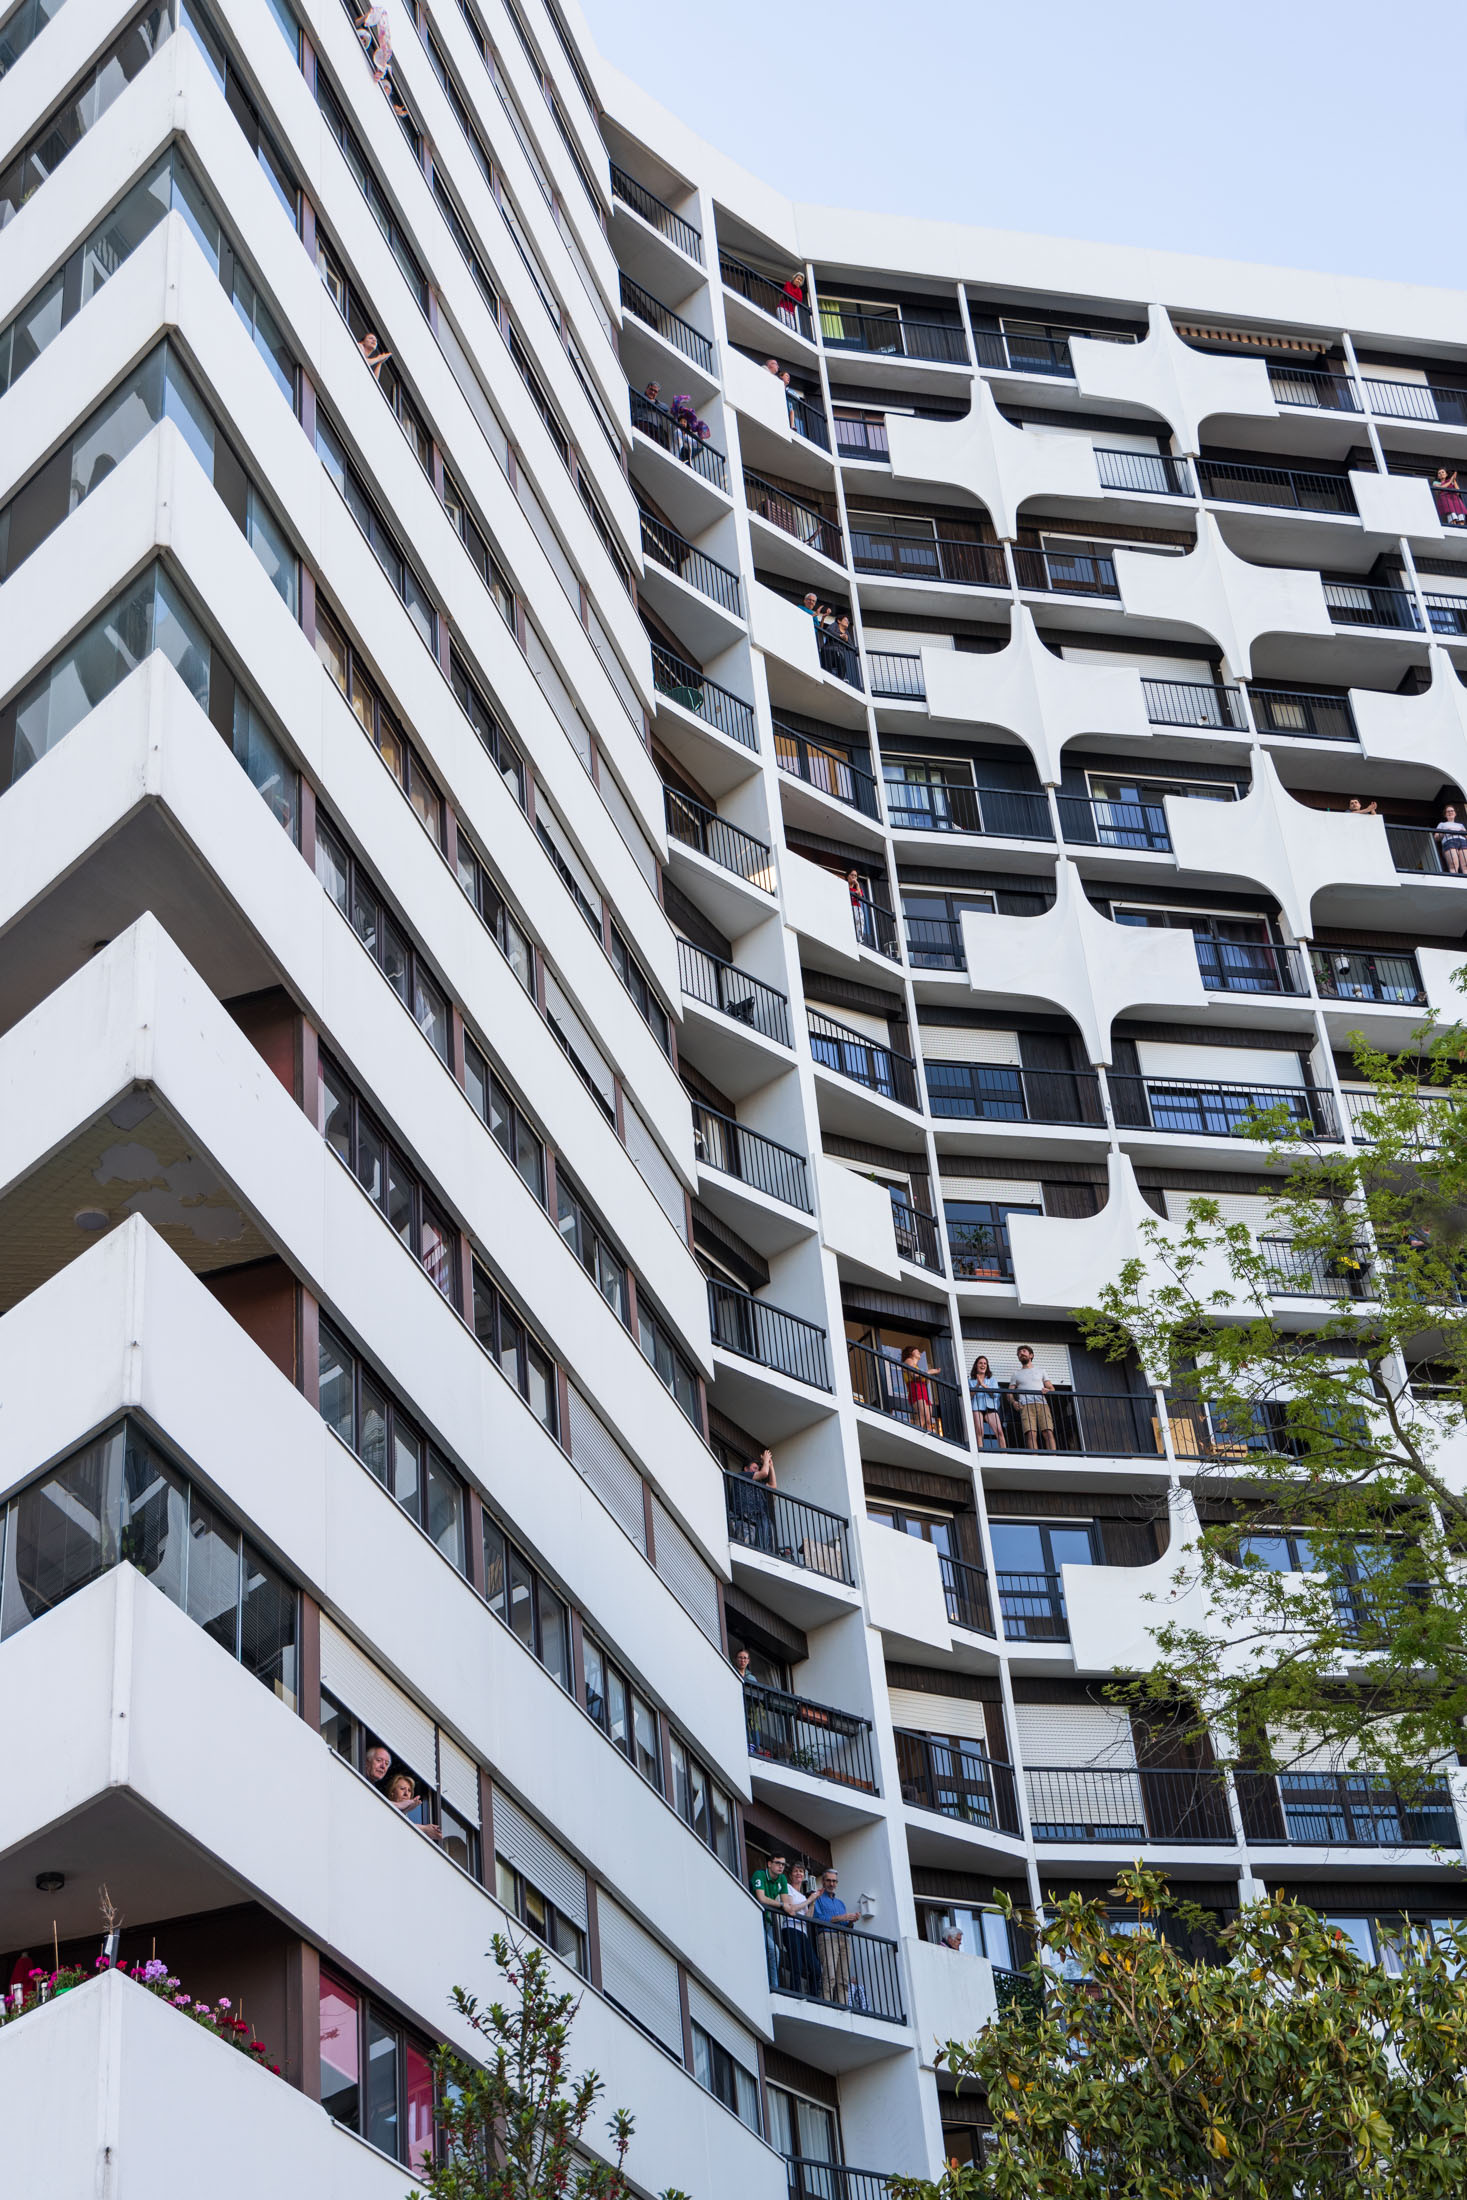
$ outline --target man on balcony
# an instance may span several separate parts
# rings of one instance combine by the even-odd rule
[[[1053,1451],[1056,1447],[1052,1410],[1045,1394],[1053,1391],[1055,1386],[1049,1377],[1034,1370],[1034,1352],[1030,1345],[1021,1345],[1016,1352],[1020,1370],[1009,1382],[1016,1404],[1025,1448],[1036,1449],[1042,1439],[1043,1448]]]
[[[816,1938],[821,1978],[821,1997],[828,2003],[844,2007],[850,2002],[851,1970],[850,1930],[859,1922],[859,1912],[847,1909],[838,1893],[838,1872],[832,1867],[822,1873],[819,1890],[811,1906],[811,1915],[817,1926]]]
[[[750,1877],[750,1887],[764,1914],[764,1928],[769,1985],[772,1992],[779,1986],[780,1927],[777,1921],[784,1911],[784,1898],[789,1890],[789,1881],[786,1875],[786,1858],[782,1855],[770,1855],[765,1866],[755,1870]]]

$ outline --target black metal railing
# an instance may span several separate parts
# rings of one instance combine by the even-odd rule
[[[900,776],[901,766],[890,766],[885,778],[888,818],[893,831],[932,831],[1052,841],[1054,836],[1048,801],[1043,792],[908,780]]]
[[[1336,1140],[1340,1136],[1331,1095],[1323,1089],[1303,1086],[1277,1087],[1236,1082],[1185,1081],[1110,1073],[1108,1079],[1117,1126],[1124,1128],[1149,1129],[1187,1136],[1244,1136],[1254,1115],[1283,1108],[1289,1133],[1304,1139]]]
[[[744,474],[746,502],[749,510],[809,548],[838,564],[845,565],[844,545],[838,523],[811,506],[746,468]]]
[[[700,265],[704,265],[701,231],[613,162],[610,166],[610,179],[613,196],[630,207],[659,232]]]
[[[858,943],[893,961],[900,961],[899,936],[894,912],[884,904],[864,894],[858,900],[852,899],[853,926]]]
[[[904,2024],[898,1944],[855,1927],[825,1925],[771,1911],[765,1916],[772,1991]]]
[[[1056,1573],[995,1570],[995,1582],[1005,1639],[1016,1641],[1064,1642],[1069,1640],[1069,1625],[1064,1601],[1062,1577]]]
[[[694,1099],[691,1104],[697,1160],[758,1190],[809,1213],[813,1212],[806,1157]]]
[[[1056,799],[1065,842],[1120,848],[1166,852],[1172,849],[1165,806],[1161,801],[1112,799],[1060,794]]]
[[[687,995],[783,1045],[792,1047],[793,1039],[787,995],[682,937],[677,940],[681,986]]]
[[[882,1352],[848,1339],[848,1353],[852,1393],[856,1403],[923,1433],[968,1449],[968,1435],[958,1386],[928,1365],[907,1366],[894,1353]]]
[[[820,1389],[832,1391],[827,1334],[822,1327],[717,1278],[707,1279],[713,1341],[742,1357]]]
[[[1361,380],[1371,412],[1383,417],[1441,423],[1460,427],[1467,424],[1467,388],[1401,382],[1363,376]]]
[[[1341,1094],[1351,1135],[1358,1143],[1373,1143],[1381,1131],[1381,1109],[1389,1104],[1389,1095],[1383,1096],[1375,1090],[1347,1090]],[[1444,1097],[1434,1099],[1426,1098],[1418,1103],[1421,1113],[1411,1142],[1422,1152],[1432,1152],[1450,1129],[1450,1118],[1458,1103]]]
[[[1348,477],[1244,462],[1222,461],[1199,457],[1195,465],[1205,499],[1320,513],[1357,514],[1357,505]]]
[[[851,532],[851,561],[858,573],[903,580],[943,582],[962,586],[1007,589],[1008,577],[1002,546],[955,538],[875,532],[853,528]]]
[[[873,697],[896,700],[925,700],[925,678],[920,655],[912,653],[869,651],[867,656]]]
[[[661,694],[698,716],[725,735],[756,751],[758,747],[757,726],[752,706],[707,676],[704,672],[653,639],[651,646],[654,687]]]
[[[877,1793],[871,1722],[857,1715],[750,1682],[743,1684],[749,1754],[819,1778]]]
[[[789,2200],[888,2200],[888,2192],[893,2173],[878,2172],[799,2157],[786,2157]]]
[[[1371,1280],[1373,1256],[1369,1247],[1361,1243],[1331,1254],[1296,1244],[1285,1236],[1261,1235],[1258,1241],[1266,1266],[1272,1295],[1341,1299],[1363,1299],[1373,1295]]]
[[[1142,685],[1148,719],[1153,724],[1223,730],[1247,731],[1238,687],[1214,682],[1159,680],[1143,676]]]
[[[939,1565],[948,1619],[955,1625],[992,1637],[996,1636],[987,1576],[982,1568],[939,1552]]]
[[[1460,638],[1467,634],[1467,599],[1433,593],[1423,593],[1422,600],[1432,632],[1439,635]]]
[[[1046,337],[1038,334],[975,329],[973,333],[978,365],[985,368],[1073,379],[1074,369],[1067,339]]]
[[[1235,1780],[1246,1839],[1255,1844],[1369,1847],[1440,1846],[1458,1849],[1460,1841],[1448,1783],[1431,1779],[1405,1795],[1384,1777],[1367,1773],[1297,1772],[1274,1774],[1240,1773]]]
[[[1088,1393],[1057,1386],[1032,1398],[1018,1398],[1007,1388],[1001,1389],[998,1412],[1009,1449],[1046,1449],[1089,1456],[1158,1456],[1164,1449],[1151,1393]]]
[[[815,1062],[887,1099],[915,1109],[919,1104],[915,1064],[911,1058],[812,1008],[807,1010],[810,1049]]]
[[[1117,598],[1120,594],[1113,558],[1104,552],[1057,552],[1016,545],[1013,552],[1016,581],[1021,589]]]
[[[781,770],[871,818],[879,820],[880,808],[874,775],[842,751],[825,746],[775,719],[773,725],[776,761]]]
[[[1386,838],[1394,867],[1398,872],[1421,875],[1445,875],[1446,869],[1439,844],[1432,828],[1398,824],[1387,821]]]
[[[721,249],[719,256],[720,273],[725,286],[762,311],[777,319],[807,339],[814,338],[810,310],[802,299],[792,298],[779,282]]]
[[[716,812],[669,785],[664,785],[664,807],[669,838],[684,846],[693,848],[720,867],[771,893],[775,883],[771,848],[767,844],[720,817]]]
[[[1317,990],[1325,998],[1416,1006],[1424,1005],[1427,998],[1414,952],[1383,952],[1353,949],[1315,948],[1312,955]]]
[[[1230,1415],[1206,1399],[1169,1394],[1166,1404],[1173,1451],[1178,1458],[1249,1461],[1302,1456],[1304,1437],[1289,1428],[1286,1405],[1276,1400],[1255,1400]]]
[[[1407,589],[1368,582],[1324,580],[1322,584],[1326,607],[1331,621],[1337,625],[1420,631],[1421,622],[1414,598]]]
[[[905,923],[908,959],[916,969],[960,969],[967,968],[961,921],[956,918],[907,917]]]
[[[986,1830],[1017,1836],[1021,1831],[1013,1767],[991,1757],[975,1742],[898,1730],[894,1737],[903,1802]]]
[[[1215,1768],[1114,1768],[1028,1767],[1025,1780],[1032,1835],[1036,1842],[1116,1843],[1141,1841],[1232,1845],[1234,1836],[1224,1776]]]
[[[1043,1983],[1029,1971],[1016,1971],[993,1963],[992,1970],[997,2012],[1001,2017],[1008,2007],[1018,2007],[1027,2017],[1037,2018],[1043,2010]],[[969,2126],[970,2130],[977,2135],[984,2160],[997,2135],[989,2126]]]
[[[738,574],[707,555],[665,523],[655,519],[644,508],[640,513],[643,550],[652,562],[669,571],[737,617],[742,617],[741,581]]]
[[[948,1219],[947,1236],[952,1271],[956,1281],[1011,1282],[1013,1278],[1012,1256],[1007,1225],[1002,1221],[960,1221]]]
[[[1094,452],[1101,487],[1125,491],[1176,496],[1191,496],[1192,483],[1187,461],[1169,454],[1128,451],[1096,446]]]
[[[943,1271],[941,1247],[936,1224],[933,1218],[893,1191],[890,1196],[897,1251],[901,1258],[939,1273]]]
[[[872,354],[965,365],[969,355],[961,326],[925,322],[894,314],[866,314],[845,305],[826,304],[821,307],[821,340],[826,349],[860,351]]]
[[[1250,685],[1247,691],[1258,732],[1334,741],[1356,741],[1358,737],[1348,696]]]
[[[854,641],[840,636],[832,626],[815,623],[815,637],[818,662],[824,672],[859,690],[863,687],[860,656]]]
[[[1231,941],[1196,932],[1193,937],[1203,988],[1212,991],[1305,995],[1308,989],[1304,960],[1299,947],[1271,942]]]
[[[620,276],[620,293],[623,306],[638,319],[655,330],[664,340],[703,370],[710,379],[715,377],[714,349],[710,339],[622,272]]]
[[[841,1516],[753,1481],[746,1475],[725,1472],[725,1503],[730,1542],[852,1587],[855,1581],[850,1558],[847,1522]]]
[[[886,419],[848,418],[836,413],[834,419],[835,452],[842,459],[886,464],[890,461],[889,440]]]
[[[671,409],[649,399],[642,393],[630,391],[630,408],[633,427],[718,488],[727,492],[729,481],[726,454],[675,419]]]
[[[1353,381],[1348,375],[1293,366],[1281,366],[1270,363],[1268,369],[1270,387],[1275,402],[1281,405],[1309,409],[1356,413],[1362,409]]]
[[[824,450],[830,450],[830,436],[823,409],[787,387],[786,396],[789,425],[794,432]]]
[[[929,1059],[925,1064],[929,1109],[936,1118],[1048,1122],[1098,1126],[1105,1122],[1097,1074],[1089,1070],[1064,1071],[1028,1069],[1017,1066],[938,1062]]]

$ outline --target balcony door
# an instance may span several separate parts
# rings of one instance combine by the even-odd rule
[[[958,1280],[999,1283],[1011,1281],[1013,1275],[1008,1226],[1011,1215],[1043,1215],[1043,1206],[994,1200],[944,1200],[944,1216],[954,1275]]]
[[[1012,1641],[1063,1641],[1068,1639],[1068,1623],[1063,1594],[1062,1565],[1094,1565],[1100,1558],[1093,1524],[1000,1519],[989,1521],[996,1585],[1005,1633]]]
[[[882,765],[890,820],[893,830],[979,831],[972,765],[965,759],[886,758]]]
[[[1213,912],[1115,904],[1111,912],[1115,923],[1132,927],[1189,931],[1193,934],[1201,979],[1205,990],[1274,992],[1294,990],[1277,925],[1262,912],[1223,917]]]

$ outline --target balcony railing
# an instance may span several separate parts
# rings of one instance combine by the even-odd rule
[[[823,409],[786,387],[786,396],[789,425],[794,432],[827,452],[830,448],[830,436]]]
[[[652,562],[669,571],[737,617],[742,617],[741,581],[739,575],[708,556],[669,526],[642,509],[640,515],[643,550]]]
[[[758,748],[757,728],[752,706],[714,681],[700,670],[653,639],[651,649],[654,686],[657,692],[703,719],[717,730],[754,751]]]
[[[655,330],[664,340],[699,367],[711,379],[715,378],[714,350],[710,339],[622,272],[620,276],[620,293],[623,306],[637,318]]]
[[[1246,1135],[1252,1116],[1283,1107],[1291,1133],[1303,1139],[1336,1140],[1340,1136],[1331,1095],[1320,1088],[1297,1086],[1276,1087],[1235,1082],[1197,1082],[1112,1074],[1108,1078],[1117,1125],[1122,1128],[1155,1130],[1182,1136],[1232,1137]]]
[[[1169,852],[1171,847],[1166,811],[1162,802],[1113,800],[1061,794],[1056,798],[1065,842],[1106,847]]]
[[[1024,1775],[1032,1832],[1035,1842],[1233,1844],[1234,1836],[1223,1773],[1213,1768],[1109,1768],[1029,1767]]]
[[[1366,582],[1324,580],[1322,584],[1326,606],[1331,621],[1336,625],[1420,631],[1421,622],[1414,598],[1407,589]]]
[[[1431,630],[1434,634],[1460,638],[1467,635],[1467,598],[1423,592],[1423,601]]]
[[[759,1299],[741,1289],[716,1278],[707,1279],[713,1341],[741,1357],[820,1389],[832,1391],[827,1335],[824,1329],[789,1311]]]
[[[1246,1837],[1251,1843],[1385,1848],[1442,1846],[1458,1849],[1460,1841],[1448,1783],[1432,1779],[1405,1796],[1382,1776],[1367,1773],[1299,1772],[1277,1774],[1239,1773],[1236,1783]]]
[[[775,1972],[772,1991],[904,2024],[898,1944],[858,1928],[816,1924],[775,1912],[765,1913],[772,1929],[770,1956]]]
[[[879,355],[966,365],[969,356],[961,326],[931,323],[893,315],[867,315],[843,305],[826,305],[821,308],[821,337],[825,349],[859,351]]]
[[[1357,505],[1348,477],[1243,462],[1215,461],[1199,456],[1196,465],[1203,496],[1210,500],[1298,510],[1314,513],[1357,514]]]
[[[891,534],[851,529],[851,558],[854,568],[862,574],[906,580],[942,582],[958,586],[1008,589],[1008,577],[1002,546],[968,540],[920,535]]]
[[[908,1367],[897,1357],[850,1340],[848,1350],[852,1392],[856,1403],[923,1433],[968,1449],[968,1435],[958,1386],[928,1366]]]
[[[889,823],[894,831],[930,831],[1053,841],[1053,824],[1047,799],[1043,792],[912,781],[888,773],[885,784]]]
[[[913,1109],[919,1105],[915,1066],[911,1058],[812,1008],[807,1011],[810,1044],[813,1061],[877,1094]]]
[[[660,233],[701,266],[704,262],[701,231],[617,165],[610,163],[610,179],[613,196],[630,207]]]
[[[1112,556],[1099,552],[1060,553],[1016,545],[1013,551],[1016,580],[1020,589],[1119,598],[1120,592]]]
[[[1198,933],[1192,936],[1204,990],[1213,991],[1301,995],[1308,991],[1303,954],[1297,947],[1270,942],[1229,941]]]
[[[725,286],[764,312],[781,321],[788,327],[807,339],[814,337],[811,318],[807,304],[789,297],[779,282],[721,249],[719,257],[720,272]]]
[[[1439,844],[1431,828],[1392,823],[1388,821],[1386,825],[1387,840],[1394,867],[1398,872],[1419,875],[1447,875]]]
[[[941,1274],[943,1269],[940,1241],[934,1219],[894,1192],[890,1196],[897,1252],[901,1258]]]
[[[813,1212],[805,1157],[696,1100],[691,1101],[695,1149],[700,1162],[808,1213]]]
[[[866,1718],[750,1682],[743,1684],[749,1754],[813,1776],[875,1794],[877,1790],[871,1724]]]
[[[837,1514],[758,1484],[743,1474],[724,1474],[727,1523],[731,1542],[848,1586],[855,1586],[849,1551],[847,1522]]]
[[[1298,1244],[1283,1236],[1265,1235],[1257,1240],[1268,1270],[1270,1292],[1276,1296],[1296,1296],[1330,1299],[1363,1299],[1374,1295],[1371,1280],[1373,1256],[1368,1245],[1353,1246],[1333,1256]]]
[[[1104,1121],[1098,1078],[1093,1070],[1060,1071],[968,1063],[946,1063],[928,1060],[925,1065],[929,1107],[935,1118],[1043,1122],[1100,1126]]]
[[[786,2157],[789,2200],[887,2200],[892,2173],[878,2172],[799,2157]]]
[[[631,420],[635,429],[723,491],[728,491],[729,481],[726,454],[676,421],[670,409],[649,399],[642,393],[630,391]]]
[[[1005,1639],[1012,1641],[1064,1642],[1069,1640],[1068,1619],[1064,1601],[1062,1578],[1059,1574],[996,1570],[995,1581]]]
[[[872,696],[883,699],[925,701],[925,679],[920,654],[868,651]]]
[[[1352,413],[1361,412],[1361,405],[1354,385],[1349,375],[1319,370],[1270,364],[1268,370],[1271,392],[1276,403],[1291,407]]]
[[[838,413],[834,417],[835,453],[842,459],[888,464],[890,459],[888,431],[885,419],[858,419],[844,418]]]
[[[1358,1143],[1373,1143],[1380,1134],[1380,1109],[1389,1103],[1375,1089],[1361,1091],[1345,1090],[1342,1095],[1351,1135]],[[1423,1111],[1413,1141],[1418,1150],[1424,1153],[1434,1152],[1450,1128],[1450,1118],[1458,1103],[1446,1098],[1421,1102]]]
[[[1425,1006],[1426,996],[1415,954],[1332,948],[1314,950],[1312,957],[1317,989],[1324,998],[1410,1006]]]
[[[681,985],[687,995],[787,1047],[794,1044],[787,996],[737,967],[680,937],[677,944]]]
[[[852,899],[853,928],[859,943],[893,961],[901,960],[895,913],[885,905],[864,894],[859,901]]]
[[[1013,1281],[1012,1257],[1007,1227],[1004,1222],[960,1221],[948,1220],[947,1237],[954,1280],[1005,1283]]]
[[[1348,696],[1250,685],[1248,692],[1256,728],[1260,732],[1332,741],[1356,741],[1358,737]]]
[[[1362,376],[1361,381],[1371,411],[1381,417],[1442,423],[1460,427],[1467,424],[1467,388],[1408,383]]]
[[[987,1577],[983,1569],[939,1552],[939,1565],[948,1617],[953,1624],[991,1637],[996,1636]]]
[[[822,671],[845,682],[859,691],[863,685],[859,652],[854,642],[843,638],[829,626],[816,624],[815,631],[817,655]]]
[[[1166,454],[1128,451],[1096,446],[1095,451],[1100,487],[1123,491],[1178,496],[1191,496],[1192,482],[1187,460]]]
[[[954,918],[907,917],[905,923],[908,959],[918,969],[964,969],[966,961],[961,920]]]
[[[975,329],[973,335],[979,368],[1073,379],[1074,369],[1067,339],[1048,338],[1042,335]]]
[[[1289,1428],[1286,1406],[1280,1400],[1253,1400],[1244,1408],[1229,1415],[1211,1402],[1193,1397],[1173,1395],[1167,1397],[1167,1414],[1174,1452],[1181,1459],[1203,1458],[1229,1461],[1268,1460],[1302,1456],[1306,1444],[1303,1433]]]
[[[775,882],[771,849],[767,844],[726,821],[716,812],[669,785],[664,785],[664,807],[669,838],[702,854],[715,864],[772,894]]]
[[[839,565],[845,565],[844,545],[838,523],[827,517],[818,510],[746,468],[744,474],[746,502],[749,510],[804,545]]]
[[[773,723],[776,760],[781,770],[871,818],[879,820],[880,808],[873,774],[840,751],[822,745],[775,719]]]
[[[1018,1836],[1020,1829],[1016,1785],[1011,1765],[992,1758],[975,1742],[897,1730],[894,1736],[903,1802],[988,1831]]]
[[[1158,680],[1143,676],[1142,686],[1149,723],[1171,726],[1240,731],[1248,730],[1237,687],[1213,682]]]
[[[1012,1450],[1049,1449],[1048,1436],[1052,1436],[1055,1451],[1090,1456],[1158,1456],[1164,1447],[1151,1393],[1087,1393],[1056,1387],[1034,1402],[1041,1409],[1032,1416],[1035,1426],[1026,1431],[1019,1403],[1007,1389],[1001,1390],[999,1411],[1007,1445]]]

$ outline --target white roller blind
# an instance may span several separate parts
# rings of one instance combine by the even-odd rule
[[[509,471],[509,445],[507,436],[487,397],[482,384],[461,345],[452,324],[440,306],[436,330],[439,345],[462,392],[506,477]]]
[[[436,1786],[438,1778],[434,1722],[323,1614],[321,1620],[321,1685],[424,1781]]]
[[[682,2061],[683,2043],[677,1964],[669,1952],[603,1892],[597,1899],[603,1992]]]
[[[1271,1230],[1270,1215],[1275,1203],[1270,1198],[1260,1195],[1211,1194],[1206,1196],[1215,1201],[1224,1223],[1243,1223],[1256,1235]],[[1168,1189],[1164,1195],[1169,1220],[1185,1222],[1191,1202],[1200,1195]]]
[[[962,1354],[969,1369],[980,1352],[987,1355],[994,1374],[1002,1384],[1021,1372],[1017,1356],[1018,1344],[1027,1341],[1023,1338],[996,1340],[964,1337]],[[1068,1346],[1056,1343],[1034,1343],[1034,1357],[1031,1372],[1047,1375],[1054,1384],[1069,1385],[1072,1379]]]
[[[918,1026],[923,1058],[942,1061],[956,1061],[1018,1067],[1021,1059],[1018,1033],[951,1026]]]
[[[603,898],[593,878],[537,782],[535,816],[536,830],[549,842],[587,900],[600,916]]]
[[[1210,665],[1204,660],[1145,655],[1129,658],[1123,653],[1097,650],[1065,645],[1060,652],[1065,662],[1105,669],[1138,671],[1144,678],[1167,682],[1189,681],[1210,684],[1212,677]]]
[[[603,764],[598,782],[604,805],[637,866],[655,894],[657,888],[657,858],[622,789],[611,772]]]
[[[582,1868],[525,1813],[518,1804],[496,1786],[493,1792],[495,1852],[520,1871],[535,1888],[584,1931],[589,1929],[586,1876]]]
[[[628,1096],[623,1094],[623,1112],[626,1150],[681,1238],[687,1239],[687,1211],[682,1184],[644,1120]]]
[[[890,1024],[888,1018],[845,1006],[829,1007],[818,1001],[812,1001],[811,1006],[815,1012],[885,1046],[890,1041]]]
[[[1043,1206],[1043,1193],[1041,1183],[1019,1180],[943,1177],[939,1180],[942,1194],[947,1200],[998,1201],[1009,1204]]]
[[[982,1702],[893,1687],[888,1690],[893,1726],[910,1731],[970,1739],[986,1746],[988,1731]]]
[[[923,632],[875,627],[866,622],[864,626],[864,635],[867,648],[878,653],[919,654],[923,648],[953,649],[952,636]]]
[[[652,1503],[656,1570],[697,1626],[716,1646],[721,1643],[716,1576],[663,1504],[654,1496]]]
[[[527,621],[525,641],[526,656],[538,684],[585,767],[590,771],[591,737],[537,630],[531,622]]]
[[[449,1805],[476,1828],[480,1823],[480,1797],[479,1768],[476,1761],[440,1730],[438,1738],[440,1791]]]
[[[579,578],[560,544],[538,499],[522,471],[516,467],[515,486],[517,498],[565,593],[579,614],[580,598]]]
[[[1017,1704],[1014,1713],[1018,1745],[1026,1765],[1078,1768],[1134,1768],[1136,1760],[1129,1714],[1117,1708],[1076,1704],[1045,1705]]]
[[[547,966],[545,970],[545,1000],[547,1017],[558,1029],[564,1041],[614,1116],[615,1110],[615,1082],[612,1070],[569,1001],[558,981]]]
[[[710,2037],[721,2045],[749,2074],[756,2074],[758,2067],[757,2050],[753,2036],[693,1978],[688,1977],[689,2015]]]
[[[594,649],[615,689],[624,709],[640,737],[643,729],[643,715],[642,704],[634,686],[593,606],[588,603],[586,613],[587,629]],[[649,673],[644,651],[643,673]]]
[[[573,1463],[640,1551],[645,1555],[646,1537],[642,1479],[635,1466],[576,1387],[569,1386],[569,1417],[571,1450]]]
[[[1143,1076],[1199,1082],[1230,1082],[1262,1087],[1302,1085],[1300,1058],[1298,1051],[1246,1049],[1219,1046],[1139,1041],[1136,1049]]]

